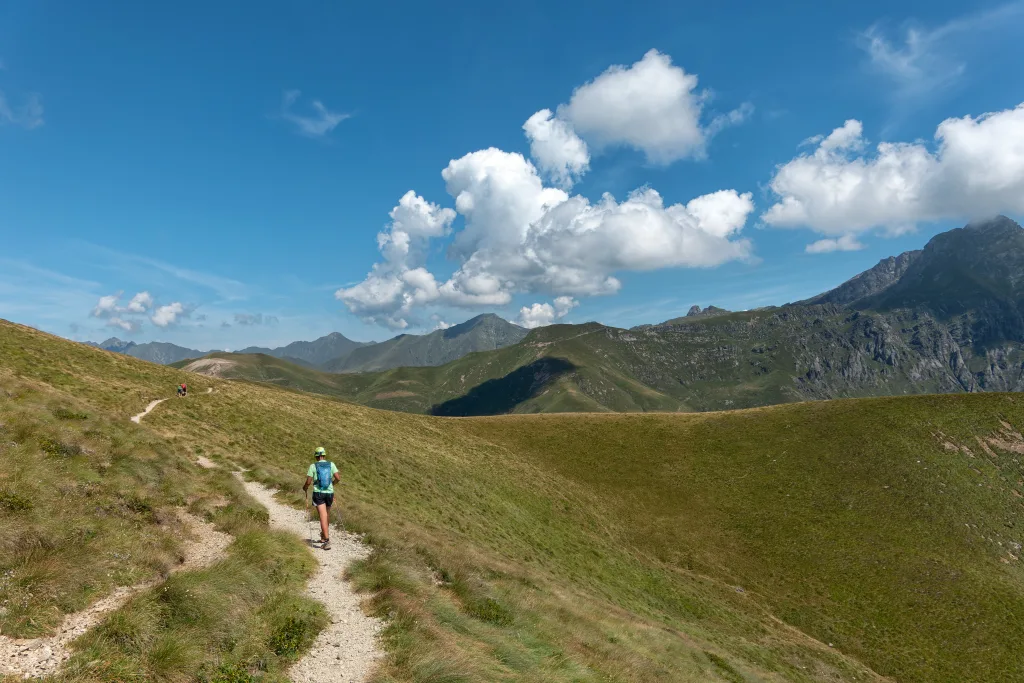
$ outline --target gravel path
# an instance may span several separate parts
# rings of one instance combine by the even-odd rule
[[[9,675],[25,678],[41,677],[52,673],[71,656],[70,643],[103,620],[104,616],[122,606],[133,596],[160,583],[156,580],[128,587],[118,587],[112,593],[97,601],[84,610],[67,616],[52,636],[29,639],[15,639],[0,635],[0,676]],[[172,568],[172,572],[202,568],[223,557],[225,549],[232,539],[230,535],[217,531],[214,525],[180,510],[178,515],[194,537],[185,541],[185,562]]]
[[[377,636],[381,628],[381,622],[364,614],[360,607],[360,598],[342,578],[345,569],[350,563],[367,555],[368,551],[354,535],[331,530],[332,550],[324,551],[314,547],[313,552],[320,565],[319,569],[307,586],[307,593],[326,606],[332,623],[318,636],[309,653],[293,666],[289,674],[294,683],[313,683],[356,682],[365,681],[376,660],[383,655],[377,644]],[[307,514],[282,504],[273,497],[274,492],[260,484],[243,480],[247,492],[267,508],[272,526],[308,539]]]
[[[141,419],[150,413],[155,407],[167,399],[159,399],[151,402],[147,405],[144,411],[136,415],[131,417],[131,421],[135,423],[140,423]]]

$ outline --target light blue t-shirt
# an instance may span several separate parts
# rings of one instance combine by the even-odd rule
[[[313,489],[314,493],[322,493],[333,494],[333,483],[334,475],[338,473],[338,468],[331,461],[331,484],[325,489],[321,489],[318,485],[318,481],[315,462],[308,467],[307,475],[313,480]]]

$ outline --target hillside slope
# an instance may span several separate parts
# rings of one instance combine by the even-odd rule
[[[484,415],[511,412],[608,411],[702,411],[753,407],[806,400],[910,394],[1024,390],[1024,351],[1017,343],[1003,343],[977,351],[963,328],[924,312],[898,310],[887,313],[854,310],[836,305],[787,307],[689,319],[678,324],[626,330],[596,325],[556,325],[534,331],[521,343],[491,352],[473,353],[441,367],[398,368],[381,372],[289,381],[280,373],[274,381],[305,390],[329,394],[379,408],[447,415]],[[242,365],[231,377],[265,381],[265,376]]]
[[[0,374],[80,397],[95,412],[128,416],[184,376],[192,384],[215,382],[216,393],[168,401],[148,417],[147,431],[179,448],[243,466],[259,480],[295,492],[313,444],[325,445],[347,482],[339,501],[349,524],[367,532],[375,553],[355,573],[356,582],[374,595],[373,610],[392,619],[383,641],[390,653],[378,680],[710,681],[777,680],[1024,681],[1024,572],[1020,565],[1024,399],[1002,394],[933,396],[793,404],[757,410],[687,415],[544,415],[454,420],[386,412],[258,384],[215,381],[92,349],[0,322]],[[42,576],[22,582],[30,590]]]
[[[355,395],[362,384],[369,383],[371,377],[360,374],[341,374],[329,373],[294,363],[289,359],[278,358],[262,354],[214,353],[199,359],[191,359],[172,364],[171,367],[211,377],[226,379],[238,379],[269,384],[279,387],[345,398]]]
[[[497,349],[517,343],[526,336],[528,330],[512,324],[493,314],[483,314],[460,324],[424,335],[400,335],[384,342],[353,350],[350,354],[324,365],[323,369],[332,372],[357,372],[376,371],[399,367],[417,367],[442,365],[472,352]]]
[[[507,412],[695,410],[699,411],[762,406],[799,400],[932,393],[1024,390],[1024,229],[1002,216],[935,236],[924,249],[886,260],[835,289],[805,303],[737,313],[711,307],[659,324],[624,330],[596,325],[555,326],[531,332],[519,345],[467,356],[436,369],[398,369],[335,385],[329,393],[377,407],[449,415],[481,415]]]
[[[313,563],[298,539],[272,533],[266,527],[266,512],[227,478],[195,464],[196,452],[127,420],[150,395],[148,369],[166,370],[142,361],[57,340],[0,321],[0,653],[0,677],[50,671],[62,655],[62,641],[31,641],[62,631],[70,635],[89,622],[98,599],[127,603],[74,643],[77,652],[53,681],[191,680],[240,680],[252,661],[259,660],[266,680],[280,678],[326,620],[316,603],[300,595]],[[197,516],[235,537],[224,556],[197,557],[188,554]],[[203,377],[192,377],[194,387],[211,388]],[[73,614],[77,625],[69,628],[64,617]],[[273,644],[285,634],[288,647]],[[162,389],[171,378],[162,374]]]
[[[337,361],[345,358],[354,350],[373,343],[355,342],[337,332],[333,332],[310,342],[302,341],[296,341],[279,348],[250,347],[237,351],[238,354],[262,354],[295,362],[313,367],[319,367],[331,361]]]

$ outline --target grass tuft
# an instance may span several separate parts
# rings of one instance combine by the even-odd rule
[[[225,663],[216,667],[211,674],[207,675],[202,673],[197,676],[198,683],[256,683],[258,680],[246,667],[240,664],[231,664]]]
[[[52,410],[53,416],[61,420],[84,420],[88,419],[88,415],[82,412],[78,412],[64,407],[57,407]]]
[[[76,456],[82,454],[82,449],[79,445],[66,443],[42,435],[39,439],[40,448],[46,455],[66,458]]]

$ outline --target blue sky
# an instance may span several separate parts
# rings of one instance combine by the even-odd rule
[[[338,331],[359,341],[425,331],[486,311],[531,324],[596,320],[621,327],[667,319],[695,304],[741,309],[796,300],[831,287],[887,256],[922,246],[931,235],[987,213],[1024,214],[1024,83],[1016,40],[1024,26],[1024,4],[928,2],[794,3],[750,8],[751,3],[514,3],[445,3],[443,8],[414,3],[58,3],[0,3],[0,316],[75,339],[163,340],[202,349],[285,343]]]

